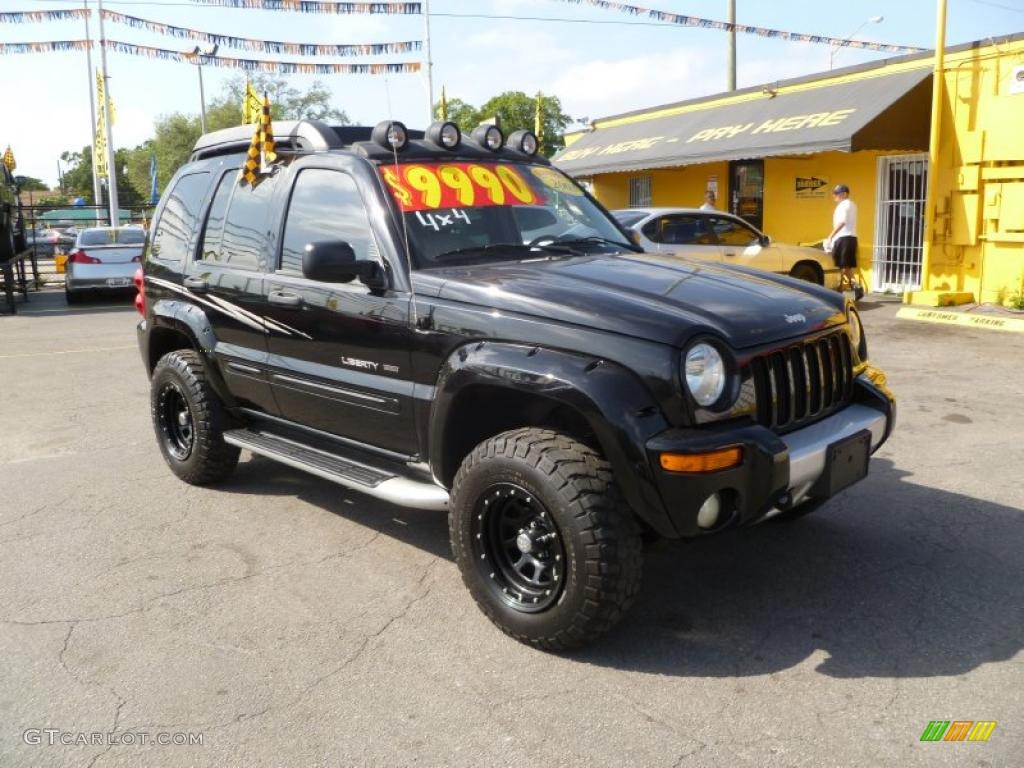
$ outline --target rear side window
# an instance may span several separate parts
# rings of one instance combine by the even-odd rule
[[[155,258],[167,261],[182,261],[186,259],[191,238],[197,227],[204,197],[210,181],[210,172],[202,172],[181,176],[169,194],[158,223],[154,232],[150,255]]]
[[[285,225],[280,269],[301,274],[303,253],[307,243],[329,241],[345,241],[352,247],[359,260],[379,260],[379,252],[361,196],[353,179],[343,172],[323,169],[305,169],[298,174],[290,201]]]
[[[201,256],[203,260],[249,270],[261,270],[265,268],[265,256],[271,218],[271,202],[275,177],[264,178],[255,188],[239,183],[238,170],[234,168],[223,176],[214,195],[201,248]]]

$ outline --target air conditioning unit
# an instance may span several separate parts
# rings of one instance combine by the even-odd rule
[[[1024,65],[1018,65],[1012,69],[1010,77],[1010,86],[1009,90],[1011,94],[1024,94]]]

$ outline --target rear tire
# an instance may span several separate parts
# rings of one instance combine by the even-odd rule
[[[463,461],[453,484],[449,521],[451,545],[463,579],[481,610],[498,628],[518,641],[549,651],[576,648],[597,639],[622,618],[640,590],[642,567],[641,532],[615,485],[609,464],[589,447],[565,435],[549,430],[527,428],[506,432],[483,442]]]
[[[240,449],[225,443],[222,436],[228,419],[222,404],[207,382],[205,369],[197,353],[191,350],[178,350],[164,355],[155,366],[151,384],[151,414],[160,450],[172,471],[181,479],[190,484],[203,485],[225,479],[234,471],[239,459]]]
[[[794,278],[813,283],[820,286],[824,284],[823,276],[820,270],[810,263],[803,262],[797,264],[791,269],[790,276]]]

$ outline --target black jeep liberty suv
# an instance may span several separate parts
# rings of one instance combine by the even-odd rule
[[[892,432],[896,409],[882,373],[868,365],[866,343],[857,312],[840,294],[783,276],[643,254],[597,200],[538,154],[534,135],[484,126],[464,137],[452,123],[437,123],[421,134],[390,120],[370,130],[303,121],[276,125],[279,160],[252,185],[239,178],[252,127],[233,128],[203,136],[160,200],[138,284],[138,339],[151,386],[151,410],[160,449],[174,473],[189,484],[213,483],[232,473],[242,448],[394,504],[448,511],[451,546],[464,582],[485,614],[511,637],[544,649],[565,649],[589,642],[620,619],[640,589],[642,536],[695,537],[777,516],[798,517],[866,475],[870,456]]]

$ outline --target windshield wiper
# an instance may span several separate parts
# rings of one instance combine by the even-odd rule
[[[433,258],[438,261],[474,254],[479,254],[498,251],[520,252],[524,250],[528,252],[543,251],[549,253],[555,253],[571,255],[582,255],[580,252],[560,243],[556,243],[536,245],[531,245],[520,243],[494,243],[486,245],[466,247],[440,253]]]
[[[632,243],[628,243],[599,236],[586,236],[586,237],[558,240],[557,245],[583,245],[588,244],[609,245],[618,248],[627,249],[634,252],[641,252],[640,247]]]

